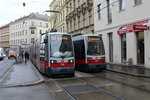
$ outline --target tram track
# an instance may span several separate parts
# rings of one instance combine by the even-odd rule
[[[7,71],[14,63],[14,61],[9,61],[7,60],[1,63],[0,72],[0,77],[2,77]]]
[[[123,77],[123,78],[120,78],[120,81],[118,77],[120,77],[120,76],[118,76],[116,78],[113,78],[113,74],[112,75],[110,75],[111,77],[104,77],[96,74],[92,74],[95,75],[96,77],[103,78],[110,81],[125,85],[125,86],[127,86],[134,88],[144,91],[144,92],[147,92],[150,93],[150,90],[146,88],[141,88],[143,86],[144,87],[145,84],[148,86],[149,86],[148,83],[147,84],[142,82],[141,83],[137,83],[133,85],[132,81],[129,85],[128,80],[129,80],[128,77]],[[134,79],[135,81],[139,81],[139,80],[132,78],[131,79]],[[125,79],[125,78],[127,78]],[[131,84],[132,83],[132,84]],[[143,84],[142,83],[143,83]]]
[[[140,81],[150,83],[150,78],[146,78],[133,76],[125,74],[112,72],[110,71],[106,71],[106,73],[110,73],[121,76],[121,77],[134,79]]]
[[[72,98],[72,100],[79,100],[81,99],[77,96],[75,95],[78,94],[83,93],[83,94],[95,92],[99,92],[101,93],[102,91],[103,96],[104,94],[106,98],[109,94],[110,98],[114,98],[111,100],[125,100],[125,99],[115,94],[111,93],[111,92],[104,89],[96,86],[93,84],[92,84],[89,82],[77,77],[75,77],[72,79],[77,81],[77,82],[73,84],[67,84],[68,82],[71,80],[69,79],[55,79],[45,80],[48,81],[52,81],[58,86],[62,89],[62,91],[66,93],[68,96]],[[85,87],[85,88],[87,87],[91,89],[92,90],[84,89],[82,88]],[[69,81],[64,84],[62,81]],[[77,88],[77,87],[80,87],[78,91]],[[76,90],[75,88],[76,86]],[[96,100],[98,100],[97,98]],[[79,81],[81,82],[78,82]]]

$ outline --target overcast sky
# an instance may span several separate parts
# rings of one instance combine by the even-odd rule
[[[42,14],[42,12],[49,9],[49,4],[50,4],[52,0],[0,0],[0,26],[7,24],[10,22],[15,20],[19,18],[25,16],[23,15],[28,15],[33,12],[38,12]],[[26,4],[25,8],[24,6],[23,8],[23,2],[27,3]]]

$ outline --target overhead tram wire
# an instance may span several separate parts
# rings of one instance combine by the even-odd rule
[[[101,11],[109,6],[114,4],[118,2],[118,0],[115,1],[107,6],[104,6],[102,9],[101,7]],[[94,15],[98,12],[96,11],[91,14]],[[89,18],[89,16],[84,18],[86,19],[85,20]],[[82,22],[84,21],[79,21]]]
[[[100,9],[101,12],[102,10],[107,8],[107,7],[111,5],[114,6],[112,5],[116,3],[120,1],[119,0],[117,0],[111,3],[112,4],[107,5]],[[77,8],[75,7],[62,6],[56,6],[59,7],[64,7],[73,8]],[[94,15],[98,12],[96,11],[91,14],[92,15]],[[85,20],[89,18],[89,16],[84,18],[86,19]],[[107,1],[105,0],[101,3],[101,4]],[[97,8],[97,6],[96,6],[93,8]],[[82,21],[81,21],[79,22],[84,22]],[[100,3],[99,2],[99,4],[100,4]]]

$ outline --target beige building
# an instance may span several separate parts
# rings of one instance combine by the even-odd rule
[[[48,31],[48,20],[49,16],[40,14],[38,12],[36,13],[32,13],[27,16],[25,16],[14,21],[10,24],[10,48],[12,49],[16,49],[18,45],[22,44],[20,43],[25,43],[27,47],[31,44],[37,39],[39,39],[41,33],[46,33],[44,32]]]
[[[67,32],[73,34],[84,33],[82,32],[94,33],[94,20],[93,11],[94,13],[93,6],[93,0],[53,0],[51,4],[50,5],[50,10],[57,11],[61,12],[59,13],[51,13],[50,20],[49,19],[50,29],[52,29],[54,25],[55,22],[55,29],[56,29],[61,32]],[[56,16],[57,14],[57,18]]]
[[[9,27],[10,29],[9,24],[6,25],[0,27],[0,47],[1,47],[5,49],[9,48],[10,47],[9,44]]]
[[[66,11],[65,0],[53,0],[49,6],[51,11],[59,11],[59,13],[51,12],[50,13],[49,25],[49,29],[54,29],[52,28],[57,29],[57,31],[62,32],[67,32],[66,27]]]

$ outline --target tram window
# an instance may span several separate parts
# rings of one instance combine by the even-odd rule
[[[51,51],[50,56],[52,57],[56,57],[56,58],[60,57],[64,58],[71,57],[73,56],[73,52],[72,45],[71,36],[69,35],[53,35],[51,36],[50,49]]]
[[[96,41],[90,41],[89,43],[88,41],[88,45],[87,54],[90,55],[104,55],[104,49],[103,42],[99,41],[98,42]]]
[[[43,60],[48,61],[48,44],[45,44],[44,50],[45,52],[44,56],[45,54],[45,59]]]

